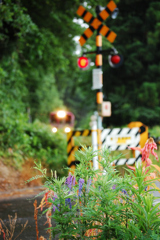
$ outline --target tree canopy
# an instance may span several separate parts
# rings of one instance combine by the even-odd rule
[[[86,8],[96,17],[95,10],[96,5],[100,5],[104,7],[109,1],[102,0],[98,1],[88,0],[84,2],[76,0],[54,1],[48,0],[42,1],[14,0],[3,0],[0,6],[0,77],[1,81],[0,96],[0,104],[1,124],[4,124],[11,115],[17,118],[22,114],[27,117],[27,112],[30,112],[32,120],[38,119],[47,123],[49,113],[57,108],[64,107],[74,113],[76,117],[76,127],[89,127],[89,117],[97,110],[96,103],[96,96],[95,91],[91,90],[92,84],[92,69],[96,67],[94,66],[85,71],[81,71],[77,66],[76,44],[74,37],[79,36],[84,32],[85,28],[72,20],[79,17],[75,14],[80,4],[84,4]],[[103,40],[103,49],[110,49],[113,45],[124,57],[124,62],[122,66],[116,69],[111,68],[108,63],[108,55],[103,55],[103,92],[106,100],[112,101],[112,116],[104,119],[104,126],[112,125],[115,126],[127,124],[131,121],[140,121],[147,125],[151,125],[159,124],[160,106],[159,107],[160,95],[160,87],[159,78],[160,68],[159,64],[160,56],[160,2],[157,0],[120,0],[116,2],[119,9],[119,16],[114,20],[109,17],[104,23],[117,33],[117,37],[112,46],[104,37]],[[81,50],[88,49],[95,50],[95,32]],[[90,56],[93,63],[95,60],[95,55]]]

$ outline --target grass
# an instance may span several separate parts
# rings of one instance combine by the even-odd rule
[[[151,136],[156,137],[160,137],[160,126],[155,126],[151,128],[149,128],[149,132]]]

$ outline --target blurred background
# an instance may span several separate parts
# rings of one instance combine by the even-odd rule
[[[43,166],[56,170],[59,176],[65,175],[66,171],[63,167],[67,167],[67,140],[63,128],[52,131],[54,118],[52,113],[62,109],[74,116],[74,121],[70,127],[76,129],[90,129],[90,118],[97,109],[96,102],[96,91],[92,89],[92,71],[95,67],[95,55],[90,53],[90,67],[84,71],[78,67],[77,61],[84,51],[96,51],[95,39],[96,32],[87,41],[83,48],[80,47],[78,40],[88,26],[75,12],[81,4],[96,17],[95,9],[97,5],[105,7],[109,0],[88,0],[84,1],[74,0],[12,0],[3,0],[0,6],[0,160],[4,170],[5,165],[15,169],[22,170],[25,165],[31,166],[34,161],[41,161]],[[103,118],[103,128],[123,127],[133,121],[139,121],[148,126],[150,134],[156,137],[160,136],[160,59],[160,0],[114,0],[120,12],[116,19],[108,18],[104,23],[118,35],[113,45],[102,36],[102,49],[116,48],[124,59],[123,63],[119,68],[114,68],[109,65],[107,52],[103,56],[103,100],[112,102],[112,116]],[[1,169],[0,174],[1,184],[4,180],[4,173]],[[29,175],[21,174],[27,179],[32,172],[27,171]]]

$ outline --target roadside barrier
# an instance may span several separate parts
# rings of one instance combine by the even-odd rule
[[[139,127],[140,137],[140,147],[143,148],[149,136],[148,131],[148,126],[147,126],[141,122],[132,122],[128,124],[129,129],[130,128]]]
[[[84,130],[78,131],[74,130],[76,131],[71,131],[68,133],[67,134],[67,148],[68,162],[68,166],[73,169],[75,169],[77,163],[78,165],[79,161],[76,160],[74,155],[75,151],[82,149],[82,147],[80,146],[75,146],[74,141],[74,137],[85,136],[85,137],[87,136],[91,136],[91,130]]]
[[[101,132],[102,148],[106,147],[106,148],[111,150],[109,151],[116,151],[127,150],[129,146],[130,147],[143,147],[142,143],[144,142],[145,143],[148,138],[144,140],[144,135],[142,135],[144,128],[142,125],[140,129],[140,127],[126,128],[117,128],[109,129],[111,128],[103,129]],[[74,139],[74,137],[91,136],[92,134],[92,130],[83,130],[79,131],[75,130],[68,133],[67,134],[67,148],[68,162],[68,166],[73,169],[75,169],[76,165],[80,162],[75,159],[74,152],[82,148],[82,146],[75,146]],[[132,151],[133,153],[133,157],[129,158],[120,158],[113,162],[114,165],[125,165],[126,163],[130,165],[136,163],[141,160],[141,154],[137,151]],[[146,134],[145,132],[145,136],[146,138]]]
[[[110,149],[110,151],[120,151],[130,149],[127,147],[140,147],[140,130],[137,126],[136,128],[122,128],[104,129],[101,134],[102,142],[102,148],[107,147],[105,148]],[[139,151],[133,151],[133,156],[135,157],[129,158],[122,158],[114,161],[112,164],[117,165],[125,165],[126,163],[130,165],[136,163],[141,160],[141,153],[140,155]]]

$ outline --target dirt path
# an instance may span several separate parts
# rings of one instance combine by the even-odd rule
[[[28,162],[23,166],[21,170],[17,170],[11,166],[7,166],[0,158],[0,201],[4,200],[17,198],[31,196],[36,196],[36,195],[44,190],[44,188],[42,185],[41,179],[38,179],[26,184],[25,182],[29,179],[37,174],[37,172],[32,168],[31,167],[32,163]]]
[[[4,201],[6,200],[20,198],[24,198],[33,197],[37,195],[43,191],[45,190],[43,186],[40,186],[36,187],[31,187],[20,189],[13,189],[9,191],[0,191],[0,201]]]

